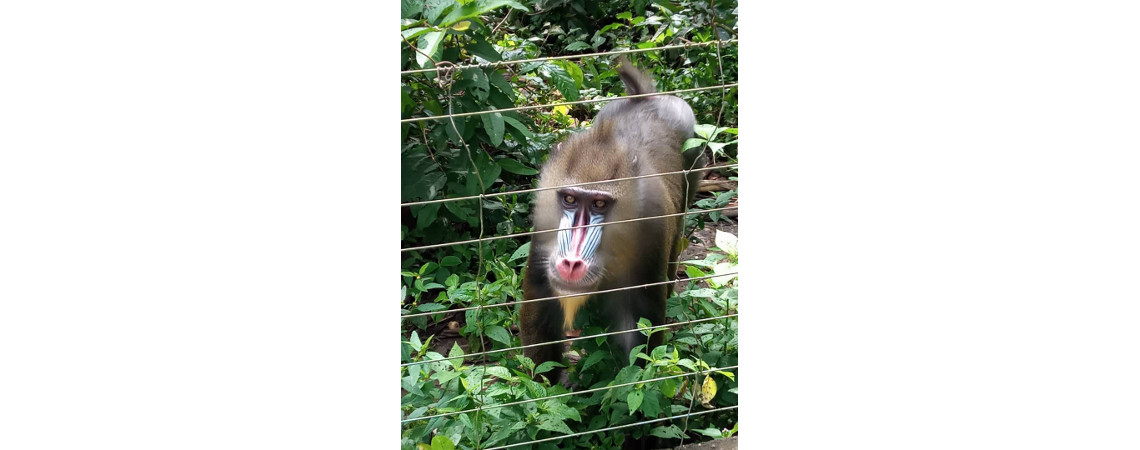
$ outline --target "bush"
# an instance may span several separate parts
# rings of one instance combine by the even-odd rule
[[[700,3],[694,2],[539,1],[529,4],[508,0],[403,0],[401,70],[441,69],[402,76],[401,101],[401,123],[401,202],[487,195],[483,198],[402,207],[401,239],[405,249],[530,231],[530,198],[525,194],[492,195],[530,188],[550,146],[572,130],[587,125],[603,103],[579,104],[440,119],[416,120],[421,118],[619,96],[624,91],[608,56],[499,65],[492,62],[707,42],[735,38],[735,2]],[[682,377],[678,375],[736,365],[736,319],[710,319],[736,312],[736,277],[692,283],[667,303],[670,321],[700,321],[672,329],[645,329],[643,333],[666,333],[666,345],[637,355],[647,366],[618,367],[604,338],[578,340],[573,348],[581,357],[569,371],[580,390],[599,390],[530,402],[524,401],[571,392],[542,376],[552,365],[537,366],[514,350],[446,361],[440,350],[452,356],[517,347],[515,307],[492,306],[522,299],[520,283],[528,245],[523,237],[402,251],[401,315],[420,315],[403,319],[401,353],[402,369],[403,448],[486,448],[627,424],[715,407],[736,406],[736,379],[729,369]],[[712,86],[736,81],[736,45],[704,45],[631,54],[633,62],[652,71],[660,91]],[[697,136],[686,146],[705,146],[720,164],[736,162],[736,88],[684,95],[698,116]],[[588,449],[617,447],[625,437],[657,436],[665,439],[718,437],[735,432],[735,409],[692,417],[687,423],[662,421],[628,428],[626,433],[595,433],[566,440]],[[688,274],[718,274],[737,258],[734,249],[688,263]],[[721,208],[735,198],[734,190],[697,201],[698,208]],[[432,350],[444,332],[457,334],[468,346]],[[687,218],[690,228],[725,219],[715,212]],[[559,441],[550,441],[531,448],[568,448]],[[606,331],[596,328],[583,330],[583,337]],[[485,64],[451,71],[452,65]],[[735,169],[721,171],[733,178]]]

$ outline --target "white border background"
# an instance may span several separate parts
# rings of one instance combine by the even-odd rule
[[[959,2],[936,4],[897,2],[742,2],[742,112],[744,302],[741,448],[1137,448],[1140,444],[1140,361],[1137,357],[1140,272],[1138,15],[1133,2]],[[393,448],[397,443],[395,308],[384,302],[396,280],[397,125],[394,23],[398,3],[219,1],[172,4],[121,2],[9,2],[0,7],[0,405],[0,448]]]

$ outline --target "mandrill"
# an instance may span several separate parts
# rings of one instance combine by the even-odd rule
[[[639,317],[662,326],[671,285],[663,284],[600,294],[590,292],[674,280],[675,262],[680,252],[684,217],[678,216],[619,223],[625,220],[683,213],[696,195],[696,173],[629,178],[690,169],[697,155],[683,155],[683,143],[692,136],[696,119],[689,105],[677,96],[661,95],[612,101],[599,112],[591,128],[575,134],[555,146],[539,175],[539,188],[553,188],[536,192],[533,219],[536,231],[551,231],[533,235],[522,289],[526,299],[569,295],[565,297],[521,304],[520,329],[524,346],[564,339],[566,331],[572,330],[576,313],[587,300],[593,299],[609,319],[610,332],[635,329]],[[620,56],[617,70],[629,95],[656,93],[651,78]],[[562,344],[551,344],[525,348],[525,354],[537,363],[562,360]],[[627,362],[630,349],[647,342],[642,334],[636,331],[609,336],[621,351],[620,360]],[[656,333],[648,344],[650,349],[660,344],[662,333]],[[551,372],[551,380],[557,382],[561,371]]]

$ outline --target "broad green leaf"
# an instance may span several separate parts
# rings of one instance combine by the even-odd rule
[[[712,140],[712,138],[716,129],[716,125],[706,124],[696,124],[694,127],[694,132],[699,136],[707,140]]]
[[[471,25],[471,22],[467,20],[463,20],[454,24],[450,28],[456,31],[465,31],[469,29]]]
[[[562,419],[551,414],[543,414],[540,418],[537,424],[538,429],[553,431],[565,434],[571,434],[573,432],[565,423]]]
[[[590,367],[594,365],[603,360],[606,355],[604,352],[598,351],[590,353],[582,367],[581,371],[586,371]]]
[[[705,288],[697,289],[686,291],[682,294],[687,297],[712,298],[716,295],[717,291],[714,289]]]
[[[490,143],[496,147],[502,144],[504,132],[505,132],[504,120],[502,114],[498,112],[494,112],[489,114],[483,114],[480,116],[483,122],[484,128],[487,132],[490,139]]]
[[[671,424],[667,426],[659,426],[655,427],[650,430],[650,435],[662,438],[675,439],[679,439],[683,437],[684,433],[680,428],[675,425]]]
[[[488,365],[483,367],[487,374],[491,375],[504,380],[511,380],[513,377],[509,370],[507,368],[500,366]]]
[[[530,242],[527,242],[520,246],[512,255],[508,261],[514,261],[519,259],[524,258],[529,254]]]
[[[722,433],[718,428],[708,428],[696,430],[693,430],[697,432],[697,433],[714,438],[722,438]]]
[[[574,80],[576,88],[579,89],[582,87],[584,80],[584,75],[582,69],[576,64],[570,61],[564,60],[555,60],[553,63],[567,72],[571,77]]]
[[[449,438],[443,435],[435,435],[432,440],[431,450],[455,450],[455,446]]]
[[[448,355],[448,357],[453,359],[448,360],[454,369],[458,370],[462,366],[463,358],[458,358],[465,354],[462,349],[456,341],[453,346]]]
[[[401,19],[413,19],[420,15],[423,10],[424,2],[421,0],[402,0],[401,7]]]
[[[589,49],[593,48],[587,43],[581,41],[577,41],[570,44],[564,49],[567,51],[575,51]]]
[[[504,158],[497,161],[502,170],[512,173],[522,175],[535,175],[539,173],[539,171],[529,167],[515,160],[508,158]]]
[[[426,7],[424,10],[424,15],[428,22],[432,24],[438,25],[440,17],[450,12],[453,8],[457,7],[455,0],[426,0]]]
[[[440,262],[439,265],[445,267],[450,267],[455,266],[461,263],[460,258],[452,255],[445,256]]]
[[[491,62],[499,62],[502,58],[501,54],[489,43],[481,39],[465,45],[465,49],[472,54]]]
[[[469,19],[489,12],[504,6],[510,6],[515,9],[519,9],[528,12],[530,11],[527,7],[515,0],[478,0],[454,9],[440,21],[440,26],[450,26],[459,21]]]
[[[552,370],[556,367],[562,367],[562,364],[552,361],[548,361],[539,365],[534,371],[535,374],[541,374]]]
[[[690,138],[685,141],[681,152],[684,152],[690,149],[702,146],[708,141],[702,138]]]
[[[552,82],[567,101],[575,101],[579,99],[579,92],[574,78],[563,68],[554,64],[547,65],[547,71],[549,74]]]
[[[409,342],[412,347],[416,352],[420,351],[423,345],[420,340],[416,331],[414,330],[410,334]]]
[[[486,336],[494,340],[509,346],[511,343],[511,335],[504,327],[495,325],[497,326],[491,326],[486,328],[485,331]]]
[[[417,312],[431,312],[443,310],[447,308],[446,306],[438,303],[425,303],[417,306]]]
[[[630,411],[629,412],[632,416],[636,410],[640,407],[644,398],[644,390],[632,390],[627,396],[627,402],[629,406]]]
[[[432,59],[438,61],[441,55],[440,46],[445,35],[445,32],[436,31],[426,33],[420,37],[417,46],[422,53],[416,51],[416,59],[420,67],[426,67],[430,60],[425,54],[431,56]]]
[[[432,28],[426,27],[416,27],[405,30],[401,32],[403,38],[411,42],[417,37],[426,33],[433,30]]]
[[[543,405],[544,409],[564,419],[570,419],[581,423],[581,417],[579,411],[572,407],[553,399],[551,400],[547,400]]]

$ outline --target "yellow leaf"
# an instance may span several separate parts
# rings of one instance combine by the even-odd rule
[[[701,391],[699,399],[702,404],[707,407],[712,407],[709,403],[715,396],[717,392],[717,387],[715,382],[711,376],[706,375],[706,377],[701,387]]]
[[[564,105],[560,105],[562,106],[557,106],[553,108],[553,112],[558,113],[564,116],[568,115],[569,107]]]
[[[454,30],[459,31],[465,31],[470,28],[471,22],[469,21],[461,21],[450,27]]]

